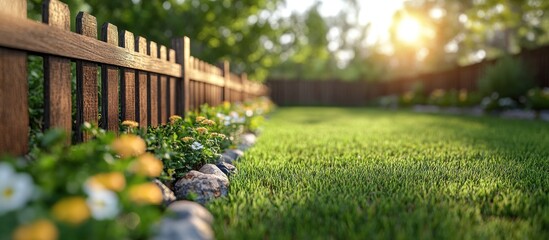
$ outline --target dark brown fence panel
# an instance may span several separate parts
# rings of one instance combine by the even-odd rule
[[[0,110],[0,155],[7,154],[21,155],[27,152],[28,148],[29,119],[28,104],[27,60],[27,56],[26,52],[8,49],[0,47],[0,102],[2,106]],[[22,19],[26,19],[27,13],[27,4],[26,0],[0,0],[0,15],[5,15],[17,20]]]
[[[95,63],[79,60],[76,63],[76,100],[77,108],[76,117],[76,125],[81,126],[85,121],[97,126],[98,122],[98,82],[97,75],[98,67]],[[76,18],[76,31],[78,33],[91,38],[97,40],[97,22],[95,17],[81,11]],[[79,140],[89,140],[92,136],[88,134],[82,134],[79,130],[76,137]]]

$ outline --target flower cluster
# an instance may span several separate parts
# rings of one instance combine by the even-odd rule
[[[87,124],[88,132],[95,132],[94,139],[84,143],[65,147],[66,141],[62,132],[57,130],[48,131],[38,138],[39,143],[26,158],[6,158],[0,160],[0,222],[9,223],[1,228],[14,239],[73,239],[85,229],[92,229],[108,225],[109,227],[101,230],[105,236],[120,238],[145,238],[150,235],[150,228],[160,215],[161,211],[159,205],[162,201],[162,191],[149,179],[160,176],[163,170],[163,163],[151,153],[146,153],[145,141],[136,135],[124,134],[118,137],[114,134],[99,130]],[[133,225],[128,224],[127,216],[134,216],[138,221]]]
[[[182,176],[190,170],[200,168],[203,164],[214,162],[219,158],[219,154],[225,149],[232,147],[236,145],[235,140],[241,134],[246,131],[257,131],[263,119],[263,115],[271,111],[273,105],[267,98],[241,104],[233,104],[226,102],[216,107],[202,106],[199,112],[192,112],[185,118],[178,116],[171,116],[169,124],[148,129],[147,133],[143,133],[142,136],[147,141],[148,151],[154,152],[156,156],[160,156],[164,164],[164,172],[161,178],[166,181],[170,181]]]

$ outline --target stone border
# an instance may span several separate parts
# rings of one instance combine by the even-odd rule
[[[243,156],[245,151],[252,147],[255,143],[257,138],[255,134],[251,133],[245,133],[240,136],[240,140],[237,149],[227,149],[219,158],[216,164],[206,164],[197,171],[192,170],[183,177],[177,180],[173,187],[174,191],[155,178],[154,182],[162,189],[164,204],[167,208],[166,214],[158,225],[156,225],[153,239],[158,240],[187,239],[200,239],[207,240],[214,239],[214,234],[212,229],[213,217],[211,214],[203,205],[210,201],[227,195],[230,182],[228,177],[238,172],[237,168],[232,164]],[[190,195],[195,202],[186,200]]]
[[[431,105],[415,105],[412,107],[412,111],[422,113],[438,113],[456,115],[479,116],[495,116],[508,119],[517,119],[534,120],[538,119],[544,121],[549,121],[549,110],[536,111],[532,110],[522,109],[513,109],[500,111],[489,113],[485,112],[481,107],[466,108],[450,107],[442,107]]]

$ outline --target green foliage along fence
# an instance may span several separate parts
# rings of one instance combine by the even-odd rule
[[[70,31],[70,12],[67,5],[57,0],[47,0],[43,1],[42,23],[36,22],[27,18],[27,0],[0,0],[0,105],[0,154],[24,154],[28,151],[29,119],[27,55],[37,55],[43,57],[44,83],[44,128],[61,128],[68,132],[85,122],[97,124],[109,130],[118,130],[120,120],[133,120],[139,122],[141,126],[156,126],[167,122],[169,116],[174,114],[181,115],[197,108],[203,104],[216,105],[224,101],[242,101],[267,94],[268,90],[264,85],[247,80],[246,74],[238,75],[230,73],[227,61],[222,67],[213,66],[190,55],[190,40],[186,37],[174,39],[171,48],[159,45],[142,37],[134,36],[130,31],[119,31],[116,26],[105,22],[98,35],[96,18],[80,11],[76,20],[76,33]],[[76,94],[72,96],[71,89],[71,62],[76,64]],[[73,108],[77,109],[75,120],[71,115]],[[72,106],[71,97],[76,98],[76,106]],[[79,136],[77,140],[86,140],[87,136]]]
[[[271,92],[271,98],[277,105],[332,105],[355,106],[364,105],[380,97],[390,95],[400,95],[413,90],[416,86],[421,85],[423,93],[427,95],[436,90],[440,89],[448,91],[453,90],[458,90],[476,91],[478,87],[478,81],[485,76],[488,69],[495,67],[498,60],[490,60],[470,65],[439,72],[428,73],[379,82],[373,81],[347,82],[338,80],[326,81],[305,81],[272,79],[267,82]],[[530,77],[520,74],[514,74],[519,66],[514,66],[504,71],[494,69],[510,76],[505,77],[523,80],[514,86],[507,84],[506,88],[519,88],[516,86],[531,86],[527,83],[540,87],[549,87],[549,45],[534,49],[526,50],[512,57],[521,61],[525,71],[529,72]]]

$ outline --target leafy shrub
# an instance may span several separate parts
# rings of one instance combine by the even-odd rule
[[[459,92],[458,101],[458,106],[463,107],[468,107],[475,106],[480,104],[482,100],[482,95],[478,92],[469,92],[465,89],[461,89]]]
[[[423,85],[420,83],[415,83],[412,87],[410,91],[408,91],[402,95],[399,99],[399,106],[406,107],[408,107],[414,105],[427,103],[424,94]]]
[[[508,56],[507,56],[500,59],[495,65],[488,67],[485,74],[478,82],[478,88],[484,96],[488,96],[494,92],[498,93],[500,98],[510,98],[517,100],[522,96],[524,96],[528,90],[533,86],[533,76],[521,61]]]
[[[549,109],[549,88],[539,89],[540,88],[536,88],[528,91],[527,98],[527,103],[529,107],[535,110]]]

